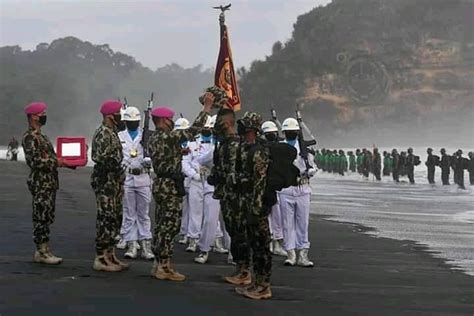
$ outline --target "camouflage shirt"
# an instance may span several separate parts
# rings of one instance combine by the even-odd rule
[[[30,167],[30,173],[29,178],[27,181],[28,187],[31,192],[34,192],[40,189],[47,190],[58,190],[58,174],[57,170],[58,164],[57,158],[52,144],[46,135],[42,134],[40,130],[36,130],[30,127],[24,134],[22,140],[22,144],[27,165]]]
[[[261,215],[269,215],[267,214],[262,214],[264,205],[264,197],[266,186],[266,175],[268,166],[270,162],[270,158],[268,150],[260,144],[250,144],[243,142],[239,145],[237,161],[237,169],[240,170],[238,177],[241,181],[240,186],[243,193],[243,200],[250,215],[258,216]]]
[[[237,196],[236,185],[236,168],[237,154],[239,146],[239,139],[236,135],[231,135],[221,141],[214,152],[214,164],[212,168],[210,177],[217,179],[213,197],[216,199],[232,198]]]
[[[171,191],[172,194],[177,194],[176,189],[173,182],[170,178],[171,175],[177,175],[182,176],[182,152],[181,143],[186,140],[193,140],[198,133],[200,132],[207,120],[208,116],[207,112],[200,112],[193,124],[189,129],[183,130],[175,130],[168,132],[158,129],[153,132],[148,142],[148,151],[153,165],[154,173],[158,176],[155,180],[154,192],[162,191],[164,193]]]
[[[120,140],[117,134],[117,129],[109,127],[103,124],[96,130],[96,131],[93,137],[92,144],[92,159],[95,163],[91,179],[91,183],[94,190],[103,187],[107,182],[114,183],[116,182],[123,183],[125,177],[123,168],[122,167],[123,154]]]

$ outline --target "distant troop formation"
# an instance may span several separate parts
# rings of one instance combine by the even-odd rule
[[[324,148],[320,151],[316,149],[315,162],[318,168],[325,172],[338,174],[344,176],[347,172],[358,173],[368,179],[371,173],[375,179],[380,181],[382,176],[391,176],[395,182],[399,182],[401,177],[407,176],[410,183],[415,184],[414,173],[415,167],[421,164],[420,157],[414,154],[412,148],[408,148],[406,152],[394,149],[390,152],[384,151],[381,156],[378,149],[374,147],[372,151],[365,149],[345,152],[344,150],[332,150]],[[448,155],[443,147],[440,151],[441,157],[433,154],[433,149],[428,147],[427,152],[428,155],[425,164],[427,167],[427,179],[430,184],[435,184],[435,171],[438,166],[441,170],[441,178],[443,185],[449,185],[450,173],[452,169],[454,176],[454,181],[460,188],[465,189],[464,182],[464,169],[469,172],[470,185],[474,185],[474,153],[469,151],[468,158],[462,157],[463,153],[461,149],[457,150],[453,155]]]
[[[93,135],[91,148],[94,165],[91,177],[91,186],[95,194],[97,210],[94,271],[116,272],[128,269],[130,265],[117,257],[116,247],[126,248],[125,257],[131,259],[140,257],[154,261],[150,275],[159,280],[184,281],[186,276],[178,272],[172,264],[174,239],[186,245],[186,252],[199,252],[194,261],[202,265],[209,260],[211,251],[228,254],[227,262],[235,265],[235,272],[226,277],[224,281],[237,286],[236,293],[254,299],[267,299],[272,297],[271,286],[272,254],[285,256],[284,265],[312,267],[313,263],[309,258],[310,246],[308,232],[311,191],[310,180],[316,172],[313,155],[302,135],[300,117],[286,119],[280,127],[285,137],[281,138],[275,121],[262,122],[262,115],[248,111],[238,120],[232,110],[222,107],[227,94],[213,86],[200,99],[204,107],[192,123],[182,117],[174,121],[174,111],[166,106],[154,107],[150,99],[141,128],[142,115],[136,107],[126,107],[117,100],[106,100],[100,108],[103,121]],[[33,197],[33,232],[36,249],[33,261],[46,264],[59,264],[63,259],[54,255],[49,245],[49,227],[54,222],[56,192],[59,186],[57,168],[68,167],[67,161],[57,158],[51,142],[40,130],[46,123],[46,103],[29,104],[25,109],[29,126],[22,139],[26,161],[31,170],[28,186]],[[150,223],[149,208],[152,196],[155,202],[155,224]],[[155,131],[149,131],[149,120],[154,122]],[[210,116],[212,109],[217,109],[217,115]]]

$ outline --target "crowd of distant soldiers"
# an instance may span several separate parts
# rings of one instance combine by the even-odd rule
[[[324,172],[333,173],[344,176],[346,172],[358,173],[368,179],[371,173],[374,179],[380,181],[382,176],[392,176],[393,180],[398,183],[401,177],[408,177],[410,183],[415,184],[414,173],[415,167],[421,164],[420,157],[414,154],[412,148],[408,148],[406,152],[394,149],[390,152],[384,151],[381,156],[377,147],[371,151],[366,149],[356,149],[355,153],[352,151],[347,151],[347,155],[343,149],[336,150],[326,149],[324,148],[320,151],[316,149],[315,162],[318,168]],[[450,172],[453,170],[454,176],[453,180],[461,189],[465,189],[464,182],[464,169],[469,172],[470,185],[474,185],[474,153],[469,151],[468,158],[462,157],[463,153],[461,149],[457,150],[454,154],[449,155],[443,147],[440,151],[441,157],[433,154],[433,149],[428,147],[427,152],[428,155],[425,164],[427,167],[427,176],[429,184],[435,184],[435,171],[438,166],[441,170],[441,178],[443,185],[450,185]]]

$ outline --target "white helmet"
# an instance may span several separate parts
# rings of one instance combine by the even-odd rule
[[[274,132],[278,132],[278,129],[276,124],[272,121],[266,121],[262,124],[261,128],[264,134],[265,133]]]
[[[177,130],[184,130],[189,128],[190,126],[190,124],[188,120],[184,118],[179,118],[175,121],[175,125],[174,129]]]
[[[141,119],[140,111],[135,107],[131,106],[129,106],[123,111],[122,118],[125,121],[140,121]]]
[[[284,120],[282,126],[282,131],[297,131],[301,129],[297,120],[293,118],[288,118]]]
[[[217,115],[212,115],[214,116],[208,116],[206,123],[204,126],[204,128],[208,128],[210,129],[214,127],[217,117]]]

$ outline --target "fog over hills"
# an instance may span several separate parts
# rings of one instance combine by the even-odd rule
[[[445,1],[441,0],[334,0],[328,6],[316,8],[306,14],[299,16],[295,25],[292,38],[286,43],[276,42],[273,47],[273,54],[262,61],[255,61],[249,70],[242,69],[240,86],[245,104],[251,104],[260,110],[267,111],[272,104],[284,115],[292,115],[296,103],[303,105],[306,119],[311,121],[322,142],[328,144],[371,144],[375,142],[387,145],[399,142],[405,143],[430,144],[456,143],[472,146],[474,110],[474,2],[462,0]]]
[[[291,39],[285,43],[275,42],[270,56],[238,71],[244,110],[259,110],[268,119],[271,106],[276,109],[281,120],[294,113],[295,105],[300,104],[305,119],[323,146],[389,146],[401,144],[436,146],[462,146],[473,147],[474,93],[474,2],[467,0],[334,0],[329,5],[318,7],[298,17]],[[132,57],[115,51],[106,44],[97,45],[72,37],[39,44],[34,51],[24,51],[18,46],[0,47],[0,132],[0,143],[5,143],[11,135],[20,136],[26,125],[22,113],[23,106],[32,100],[44,100],[50,105],[47,132],[54,136],[60,134],[77,134],[90,136],[101,119],[97,109],[103,99],[127,96],[129,104],[144,108],[151,92],[155,91],[156,103],[169,105],[188,116],[194,115],[199,107],[197,98],[213,81],[213,70],[198,66],[185,69],[175,63],[152,71]]]

